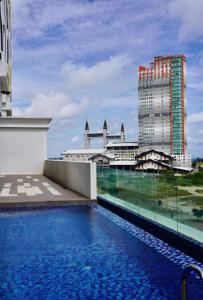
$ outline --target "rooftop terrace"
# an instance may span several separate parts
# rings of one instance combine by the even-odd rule
[[[49,206],[75,204],[89,204],[93,201],[69,189],[66,189],[59,185],[55,183],[43,175],[0,175],[0,207],[38,206]]]

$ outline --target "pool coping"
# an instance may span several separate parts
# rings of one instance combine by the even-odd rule
[[[97,197],[98,201],[98,204],[130,222],[131,223],[139,227],[160,239],[181,251],[182,252],[188,255],[202,263],[203,263],[203,244],[193,239],[186,236],[185,235],[149,219],[135,213],[126,208],[120,206],[120,205],[113,203],[109,201],[104,197],[100,196]]]
[[[14,202],[0,203],[0,211],[1,209],[20,208],[29,208],[52,207],[73,206],[71,205],[88,205],[97,204],[97,200],[94,200],[87,199],[83,200],[48,200],[38,201],[34,200],[19,202]]]

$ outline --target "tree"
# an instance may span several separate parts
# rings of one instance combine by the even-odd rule
[[[192,166],[194,169],[197,165],[197,162],[195,161],[192,162]]]
[[[203,215],[203,210],[201,209],[193,209],[192,211],[194,216],[198,218],[201,218]]]

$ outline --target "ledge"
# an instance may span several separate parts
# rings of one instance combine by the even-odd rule
[[[49,129],[49,125],[52,119],[50,118],[32,118],[12,117],[7,117],[3,118],[0,118],[0,128],[36,128]]]

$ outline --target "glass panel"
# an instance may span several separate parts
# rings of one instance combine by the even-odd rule
[[[202,242],[203,242],[203,171],[192,174],[178,177],[177,180],[177,186],[178,190],[185,194],[179,198],[179,231]]]
[[[151,173],[139,172],[128,170],[114,169],[104,168],[106,169],[99,168],[97,173],[98,181],[98,194],[110,201],[124,207],[170,228],[176,230],[197,240],[203,242],[203,171],[192,175],[184,175],[176,174],[172,171],[165,171],[159,174],[157,173]]]

